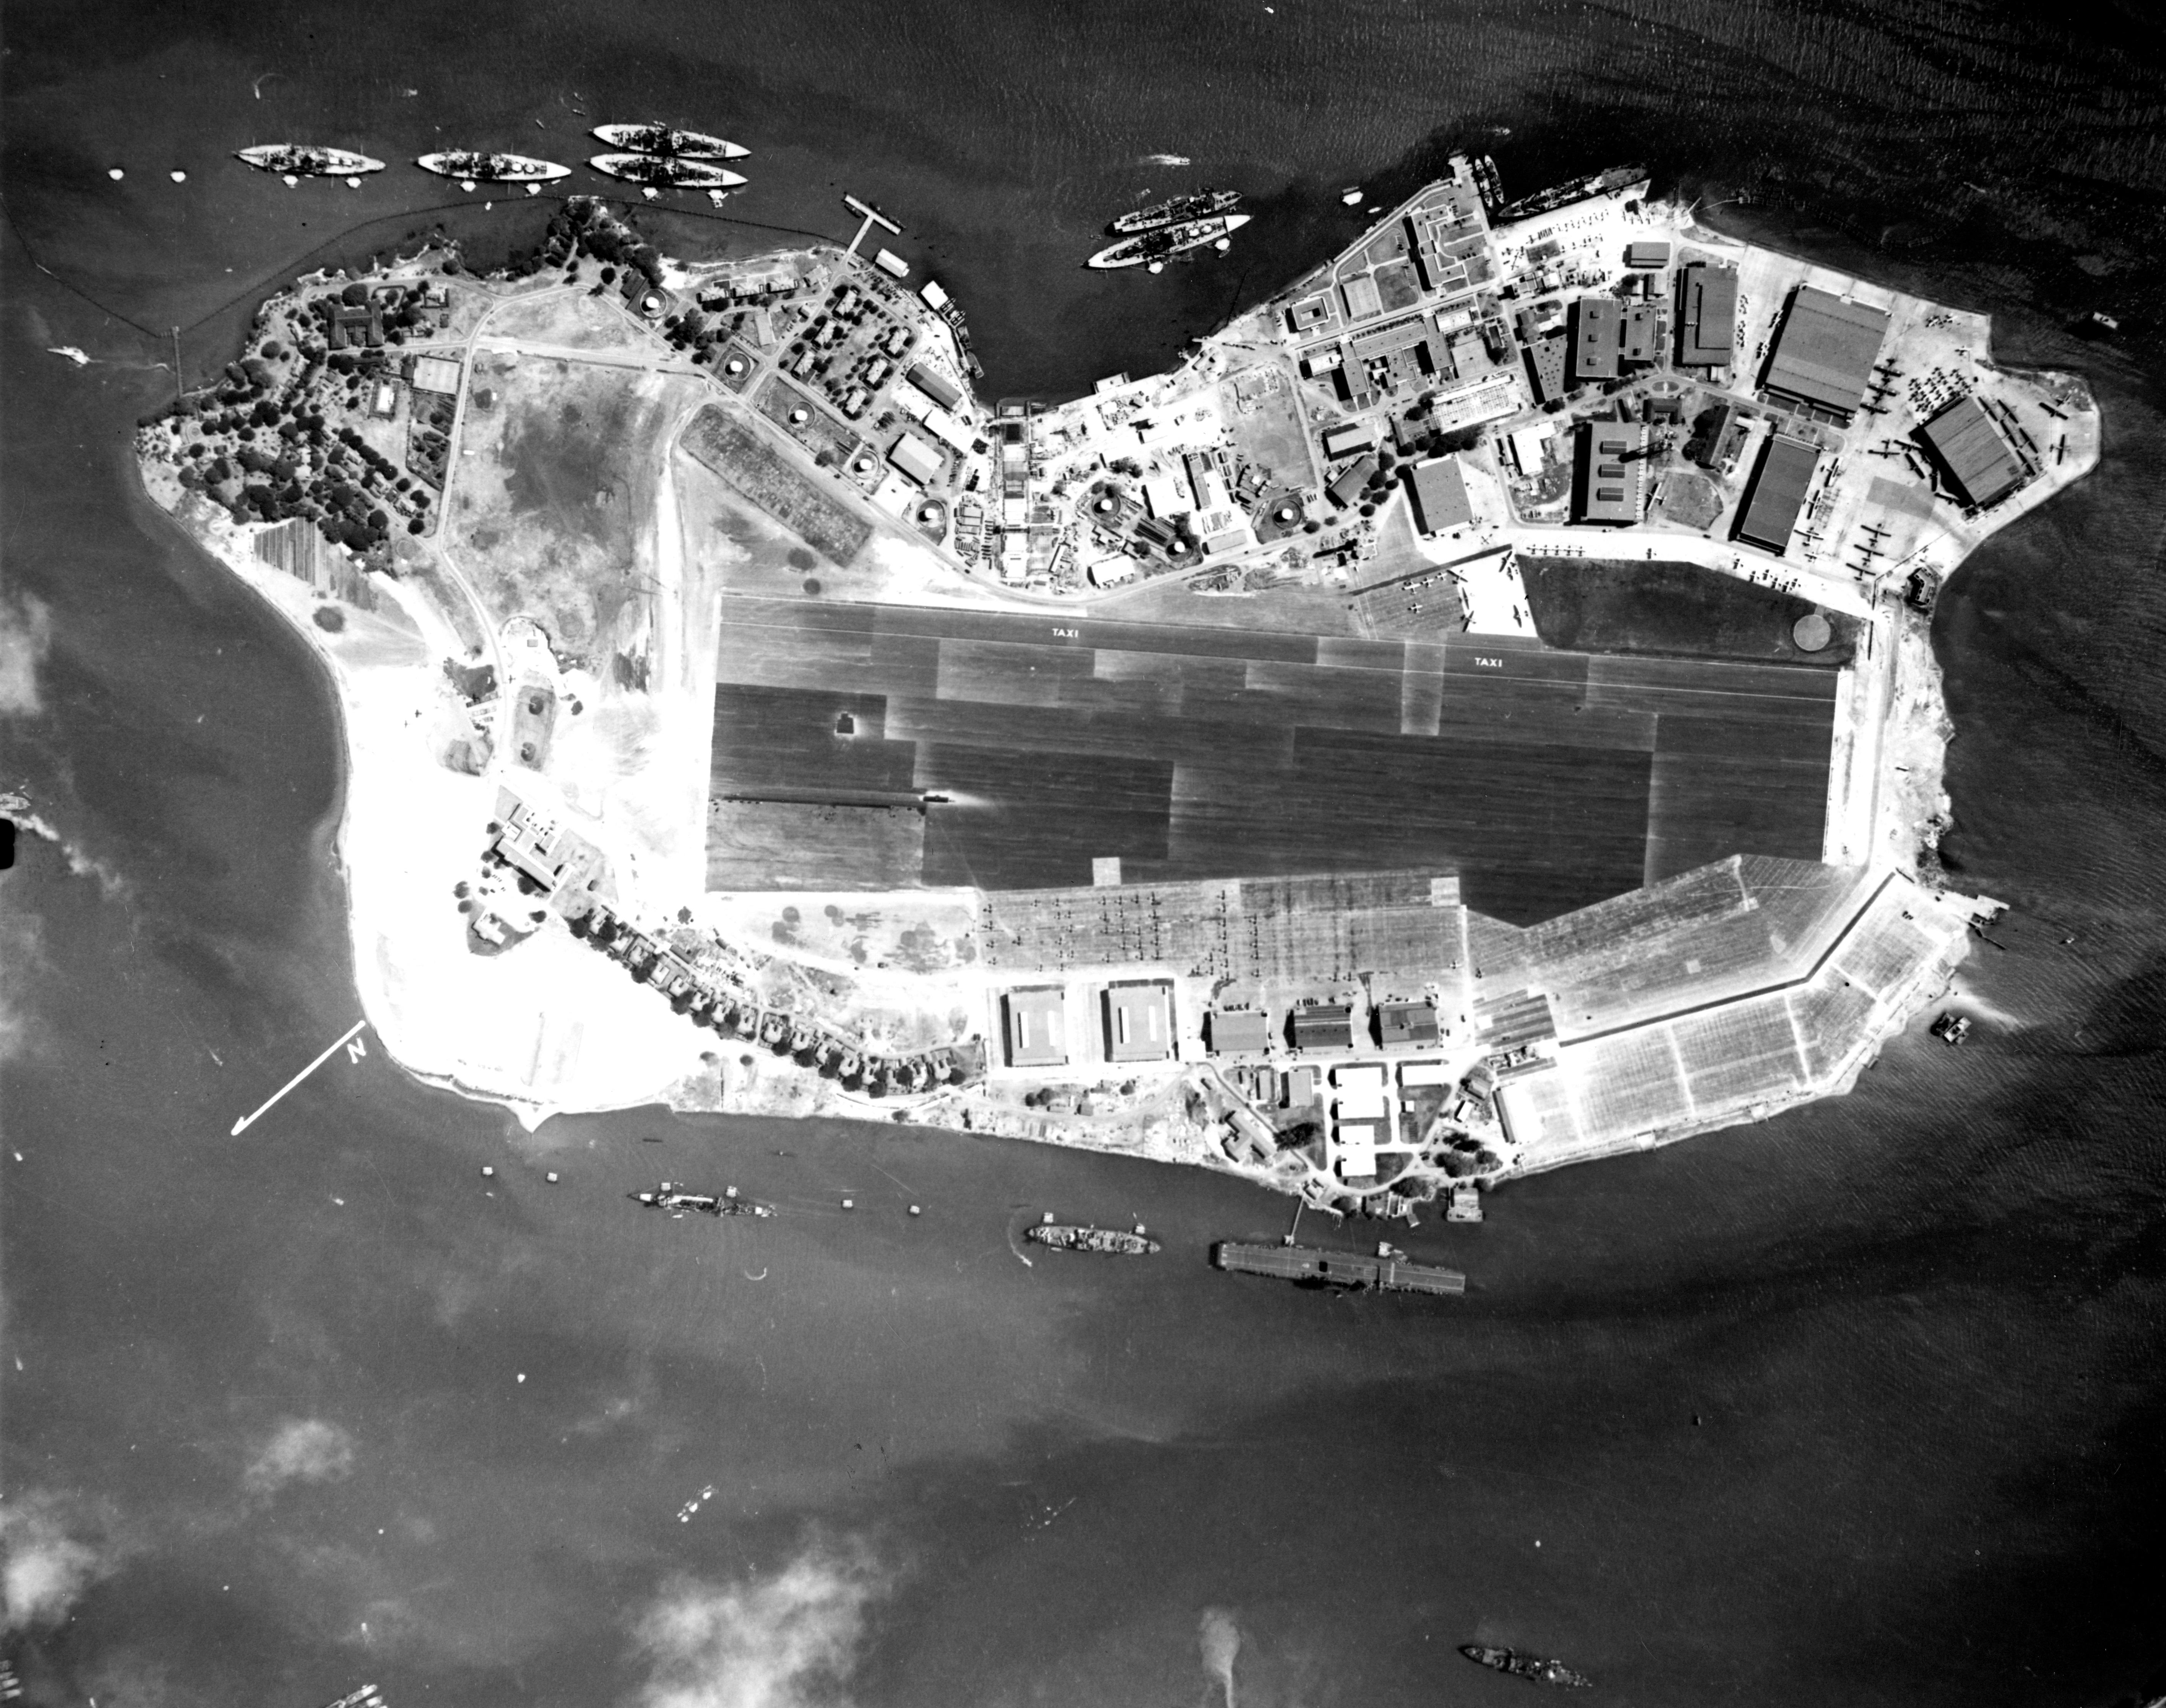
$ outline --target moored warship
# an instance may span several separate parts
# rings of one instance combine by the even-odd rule
[[[1111,229],[1115,234],[1128,235],[1157,229],[1186,221],[1200,219],[1231,213],[1241,199],[1239,191],[1203,191],[1123,214],[1112,221]]]
[[[1049,1212],[1041,1223],[1026,1230],[1027,1239],[1054,1249],[1102,1255],[1138,1256],[1156,1254],[1161,1248],[1159,1242],[1148,1237],[1143,1224],[1138,1224],[1132,1232],[1083,1225],[1055,1224]]]
[[[590,134],[613,149],[653,156],[698,159],[731,159],[748,156],[751,151],[718,136],[653,123],[610,124],[594,127]]]
[[[1460,1646],[1460,1653],[1477,1663],[1529,1681],[1572,1688],[1591,1688],[1593,1681],[1557,1660],[1522,1653],[1508,1647],[1469,1644]]]

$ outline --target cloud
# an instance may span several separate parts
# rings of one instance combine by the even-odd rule
[[[888,1587],[866,1553],[841,1553],[815,1545],[776,1574],[722,1587],[684,1576],[671,1579],[636,1627],[636,1646],[651,1665],[651,1676],[638,1696],[640,1708],[792,1708],[833,1697],[820,1686],[844,1684],[853,1667],[869,1606]]]
[[[0,1510],[0,1630],[16,1631],[60,1622],[92,1583],[108,1574],[119,1564],[119,1551],[107,1539],[104,1526],[51,1494],[34,1494],[9,1500]]]
[[[246,1471],[243,1482],[251,1493],[267,1496],[293,1481],[319,1483],[340,1479],[351,1473],[355,1455],[354,1440],[346,1430],[325,1419],[288,1420],[274,1433]]]
[[[38,716],[44,708],[36,676],[50,645],[50,622],[48,608],[34,598],[25,595],[19,602],[0,602],[0,715]]]

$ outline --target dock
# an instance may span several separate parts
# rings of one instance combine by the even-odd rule
[[[1339,1287],[1453,1295],[1464,1293],[1467,1277],[1461,1272],[1404,1260],[1285,1245],[1269,1245],[1228,1241],[1212,1247],[1213,1265],[1223,1270],[1297,1282],[1310,1281]]]

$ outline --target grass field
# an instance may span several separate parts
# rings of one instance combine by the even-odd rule
[[[830,791],[835,799],[917,790],[948,796],[927,812],[918,882],[1010,889],[1089,883],[1092,858],[1119,856],[1128,882],[1434,866],[1459,871],[1468,906],[1512,923],[1530,923],[1735,852],[1818,859],[1836,681],[1833,672],[1706,660],[1604,657],[1467,637],[1413,643],[1206,627],[736,597],[726,600],[718,674],[712,792]]]
[[[1540,637],[1551,646],[1598,652],[1644,653],[1803,664],[1831,669],[1851,662],[1861,627],[1856,619],[1824,611],[1835,637],[1819,653],[1805,653],[1795,645],[1791,631],[1798,619],[1820,609],[1811,601],[1688,563],[1524,558],[1519,561],[1530,615]]]

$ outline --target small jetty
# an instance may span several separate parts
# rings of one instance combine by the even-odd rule
[[[1416,1263],[1397,1256],[1369,1256],[1290,1245],[1262,1245],[1228,1241],[1214,1245],[1211,1256],[1214,1266],[1226,1271],[1337,1288],[1455,1295],[1465,1293],[1466,1278],[1463,1272],[1436,1266]]]

